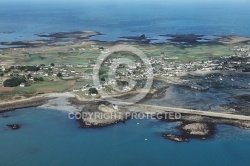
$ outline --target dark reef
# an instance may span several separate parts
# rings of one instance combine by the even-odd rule
[[[11,128],[13,130],[17,130],[21,128],[21,125],[17,124],[7,124],[7,126]]]
[[[145,44],[149,44],[151,41],[152,40],[148,38],[144,35],[146,34],[143,34],[139,36],[131,36],[119,37],[122,39],[126,39],[131,42],[133,42]]]
[[[102,35],[103,35],[102,33],[98,32],[81,31],[80,31],[75,31],[71,32],[62,32],[47,34],[35,34],[40,37],[45,37],[59,39],[65,39],[69,38],[74,39],[88,39],[93,36]]]
[[[182,115],[181,119],[175,120],[170,120],[168,119],[162,115],[160,118],[161,121],[168,122],[180,122],[180,125],[176,128],[180,133],[181,134],[176,134],[167,132],[163,134],[162,133],[163,138],[171,140],[177,142],[186,142],[190,140],[191,139],[197,139],[204,140],[213,138],[213,136],[216,132],[216,125],[219,124],[223,124],[240,127],[241,128],[249,129],[250,125],[248,121],[244,121],[229,119],[217,118],[213,118],[205,116],[194,115],[182,114]]]

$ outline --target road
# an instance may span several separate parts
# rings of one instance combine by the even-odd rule
[[[151,105],[139,104],[134,104],[134,105],[139,107],[143,109],[146,112],[151,112],[149,111],[156,112],[173,112],[186,114],[197,115],[212,117],[219,118],[230,119],[239,120],[250,121],[250,116],[240,115],[226,113],[222,113],[207,111],[195,110],[179,108],[168,107],[158,106]]]

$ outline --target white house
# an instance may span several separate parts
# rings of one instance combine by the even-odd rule
[[[25,87],[27,85],[25,83],[21,83],[20,86],[21,87]]]

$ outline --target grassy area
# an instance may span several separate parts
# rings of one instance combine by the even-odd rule
[[[160,56],[163,52],[165,56],[171,59],[171,58],[178,57],[177,61],[186,62],[198,61],[214,59],[219,57],[226,56],[234,54],[234,52],[231,45],[206,45],[186,46],[179,46],[165,45],[165,46],[145,47],[143,49],[147,56]]]
[[[62,92],[66,90],[71,87],[71,86],[67,84],[69,82],[65,81],[61,80],[62,81],[54,82],[49,82],[37,83],[30,85],[32,86],[24,87],[15,87],[14,90],[16,92],[26,92],[30,93],[41,92]]]
[[[26,65],[47,64],[54,63],[67,64],[71,64],[75,65],[89,62],[89,60],[93,60],[97,59],[101,52],[98,48],[104,45],[105,49],[112,45],[108,44],[103,44],[98,45],[96,44],[94,51],[90,45],[85,45],[80,47],[86,51],[79,50],[79,46],[69,46],[52,48],[37,49],[39,50],[34,49],[31,53],[28,54],[29,51],[15,51],[17,52],[9,51],[5,51],[5,54],[1,56],[1,60],[13,60],[17,62],[21,65]],[[232,45],[219,45],[221,44],[213,45],[207,45],[203,44],[191,46],[178,46],[166,44],[167,45],[133,45],[141,50],[149,57],[153,56],[153,57],[162,55],[162,53],[169,58],[178,57],[178,60],[184,62],[196,61],[212,59],[217,58],[223,56],[235,54],[232,50]],[[121,56],[119,57],[125,56],[129,55],[122,53],[121,53],[115,55]],[[74,49],[74,51],[71,50]]]
[[[10,92],[1,92],[0,95],[0,101],[8,101],[10,100],[17,99],[17,100],[22,98],[23,97],[28,98],[34,96],[34,93],[26,92],[8,91]]]
[[[52,63],[59,64],[71,64],[75,66],[78,64],[85,64],[92,60],[92,61],[97,59],[101,53],[98,47],[108,48],[113,44],[106,43],[94,44],[92,41],[92,44],[80,45],[74,45],[53,47],[18,49],[10,49],[0,50],[1,55],[0,62],[13,61],[17,63],[14,65],[32,65],[43,64],[48,65]],[[235,51],[233,51],[233,45],[224,45],[220,44],[214,45],[207,45],[203,44],[191,46],[185,46],[165,44],[166,45],[133,45],[142,51],[149,57],[155,57],[164,56],[167,62],[176,61],[186,62],[203,61],[215,59],[221,57],[235,54]],[[81,80],[73,83],[66,80],[59,80],[53,82],[49,81],[47,77],[44,77],[44,82],[36,83],[32,83],[32,85],[24,88],[20,87],[16,87],[12,90],[8,92],[1,92],[0,96],[0,100],[4,100],[9,99],[14,97],[31,96],[37,93],[61,92],[78,87],[82,87],[84,85],[93,83],[92,79],[88,80]],[[108,58],[111,58],[112,56],[119,57],[124,57],[129,58],[132,60],[139,59],[127,52],[118,52],[120,53],[115,53]],[[81,72],[89,74],[93,73],[92,67],[87,68],[73,68],[77,72]],[[107,72],[110,69],[106,67],[101,67],[100,73],[100,77],[107,77]]]

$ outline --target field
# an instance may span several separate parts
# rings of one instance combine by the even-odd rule
[[[92,67],[84,68],[77,68],[76,64],[86,64],[95,61],[100,55],[102,50],[107,49],[115,44],[94,42],[88,41],[90,42],[77,43],[65,46],[46,46],[34,48],[20,48],[0,49],[1,56],[0,57],[0,66],[23,65],[39,65],[43,64],[48,65],[52,63],[59,64],[71,64],[75,67],[71,68],[77,72],[90,74],[93,72]],[[189,62],[210,60],[225,56],[236,54],[232,47],[235,45],[212,44],[208,45],[204,44],[190,45],[173,45],[169,44],[149,45],[133,44],[131,45],[141,50],[149,57],[155,57],[164,56],[165,60],[170,62],[177,61],[188,63]],[[0,98],[5,100],[4,96],[9,96],[6,98],[13,98],[10,96],[30,96],[41,93],[60,92],[71,91],[76,88],[79,88],[87,84],[92,84],[92,80],[69,80],[69,81],[57,79],[56,81],[50,81],[45,76],[45,81],[38,83],[32,83],[32,85],[24,88],[20,87],[10,88],[0,88]],[[129,53],[123,52],[121,53],[116,53],[115,56],[121,57],[125,56],[130,58]],[[108,67],[103,67],[100,75],[104,77]]]
[[[70,81],[66,81],[60,80],[62,81],[52,82],[37,83],[30,85],[32,86],[24,87],[15,87],[14,90],[16,92],[21,92],[38,93],[44,93],[59,92],[63,92],[73,86],[75,85],[71,83],[68,82]]]
[[[192,62],[196,61],[209,60],[224,56],[226,56],[234,54],[234,52],[231,45],[205,45],[185,46],[178,46],[166,45],[164,46],[159,46],[143,47],[143,51],[145,52],[147,56],[157,56],[162,55],[162,54],[168,58],[169,58],[169,61],[174,61],[170,59],[172,59],[177,60],[183,62]]]
[[[21,49],[21,48],[5,50],[2,53],[0,61],[7,61],[15,62],[21,65],[27,65],[48,64],[52,63],[63,64],[71,64],[75,65],[80,64],[87,63],[91,60],[96,60],[101,53],[100,47],[109,48],[112,44],[102,43],[98,43],[94,44],[91,42],[90,44],[80,45],[76,45],[57,47],[51,47],[37,48]],[[176,45],[172,45],[167,44],[163,45],[133,45],[144,52],[148,57],[154,56],[159,56],[163,55],[169,59],[169,61],[173,61],[170,59],[174,59],[178,58],[178,61],[186,62],[206,60],[234,54],[234,52],[232,49],[232,45],[221,45],[223,44],[209,45],[201,44],[192,46]]]

